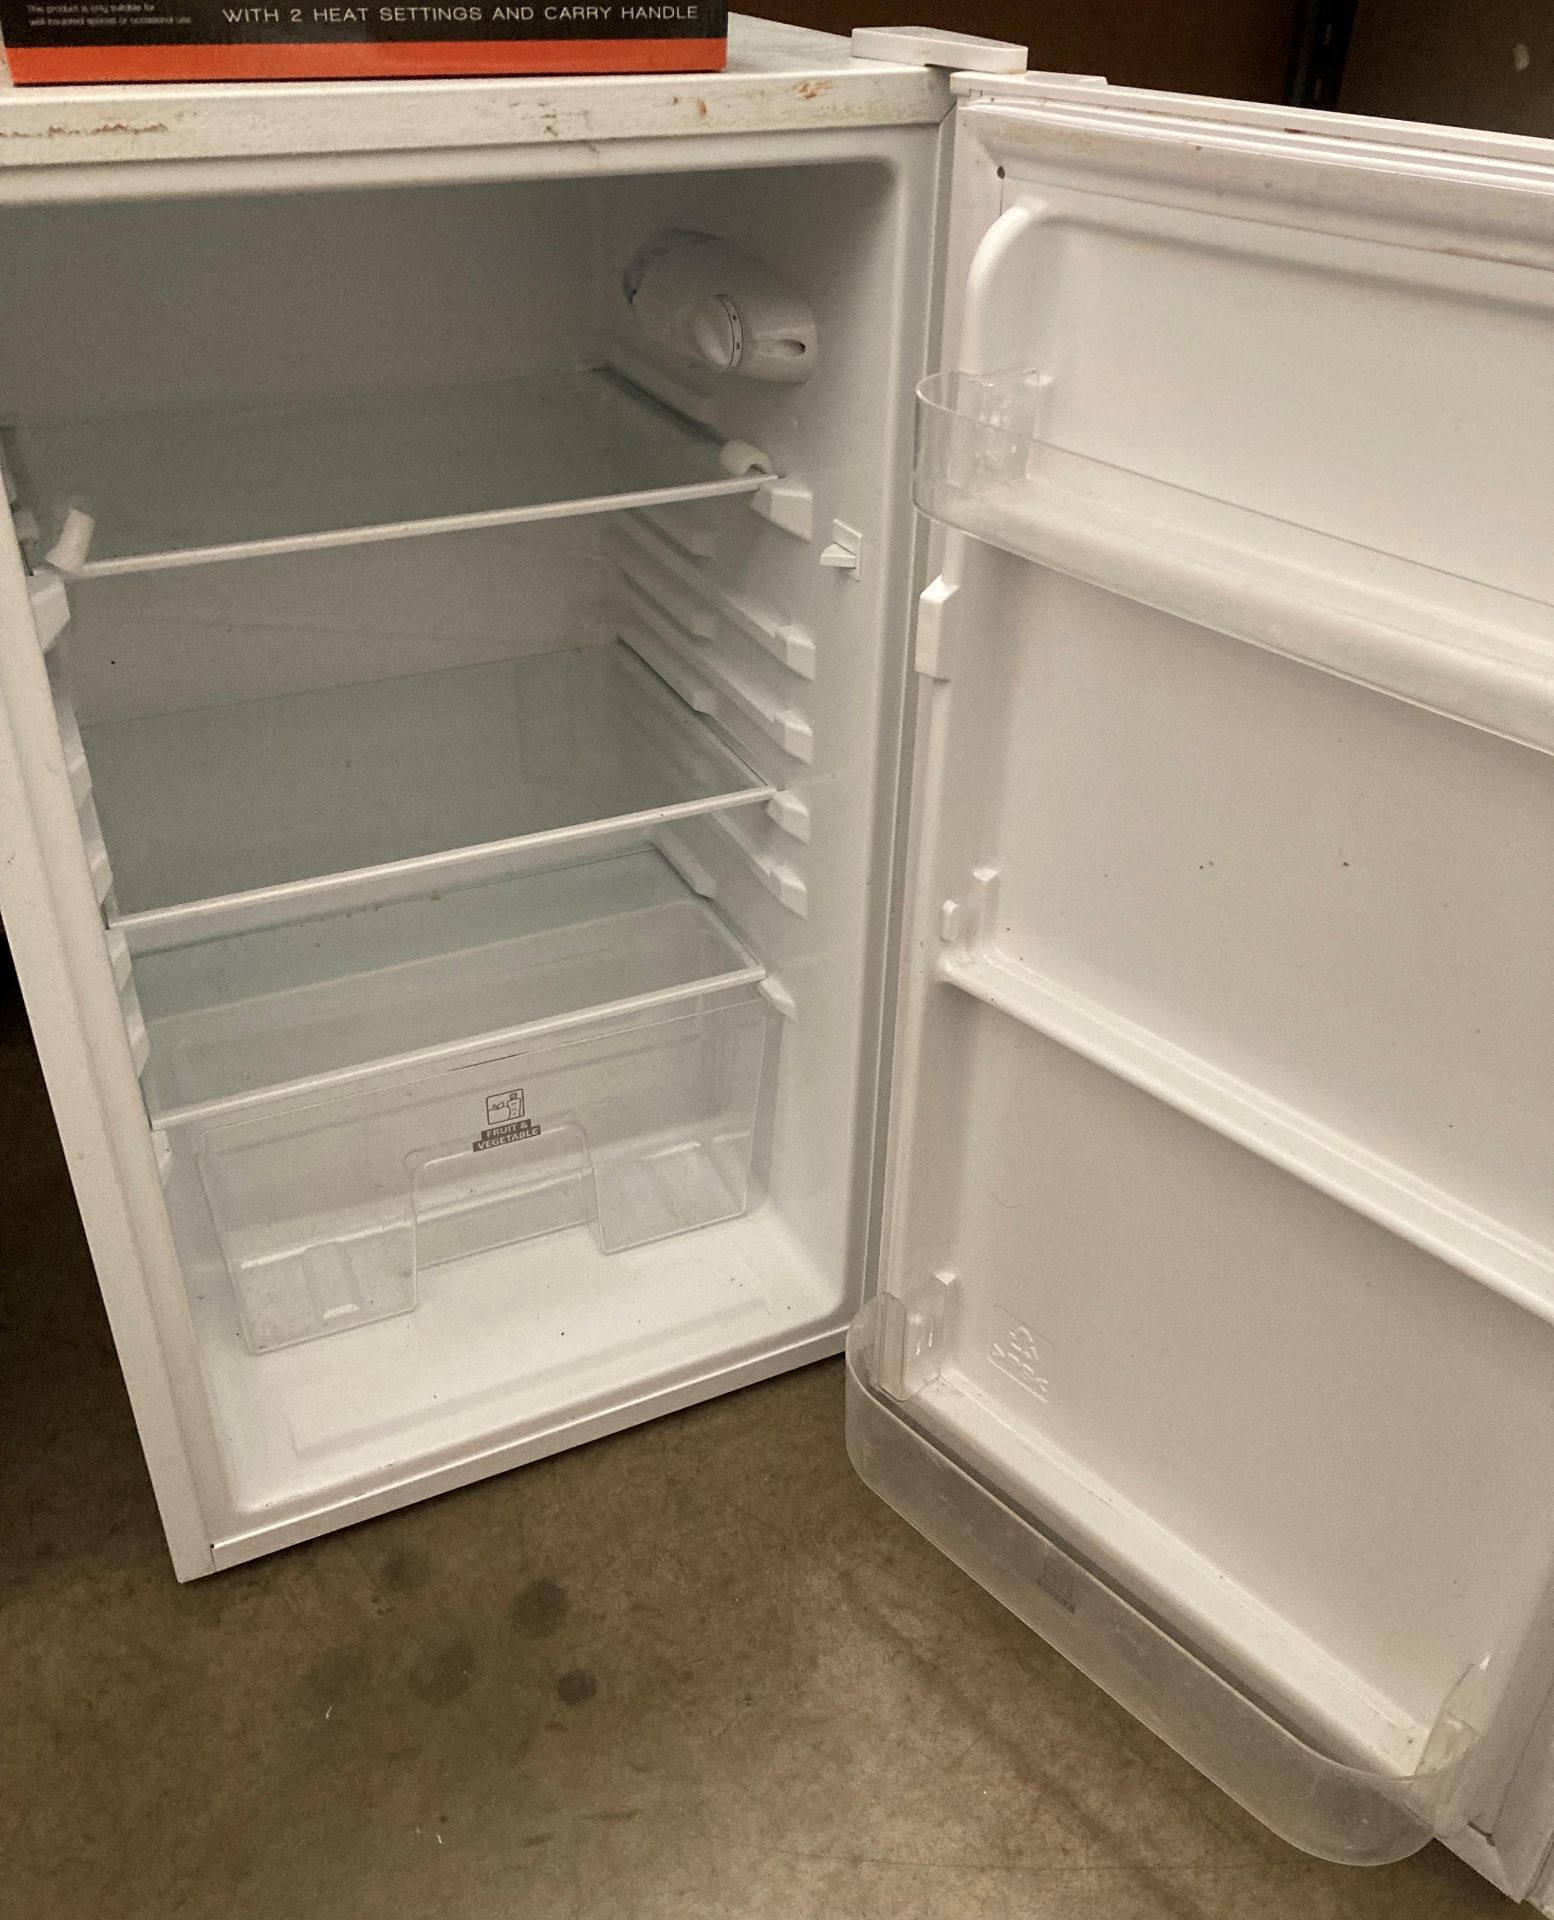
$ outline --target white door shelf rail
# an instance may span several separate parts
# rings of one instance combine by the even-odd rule
[[[1040,371],[1021,369],[982,375],[951,371],[919,384],[914,492],[923,513],[997,547],[1164,612],[1311,665],[1541,750],[1554,753],[1554,606],[1088,456],[1044,437],[1053,383]]]
[[[763,454],[741,443],[725,443],[606,368],[535,372],[512,380],[447,388],[100,419],[24,422],[0,429],[15,482],[42,529],[39,555],[67,576],[97,577],[575,516],[620,508],[752,493],[773,476]]]
[[[992,947],[959,946],[942,954],[935,976],[993,1010],[1098,1064],[1517,1303],[1543,1320],[1554,1324],[1554,1251],[1303,1113],[1065,985],[1007,958]]]

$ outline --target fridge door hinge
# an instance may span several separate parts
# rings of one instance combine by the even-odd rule
[[[1019,74],[1026,71],[1029,51],[1023,45],[946,29],[906,26],[855,28],[851,36],[851,57],[889,63],[1001,74]]]
[[[918,674],[937,681],[949,681],[953,676],[954,644],[952,623],[946,621],[946,614],[959,588],[939,575],[926,587],[919,598],[915,634],[914,662]]]

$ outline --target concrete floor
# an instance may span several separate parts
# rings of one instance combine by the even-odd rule
[[[833,1920],[1335,1920],[1507,1920],[1514,1909],[1441,1848],[1389,1869],[1347,1872],[1308,1860],[1272,1838],[1052,1654],[862,1489],[844,1460],[838,1364],[824,1365],[188,1588],[173,1582],[34,1062],[19,1029],[0,1039],[4,1248],[0,1263],[0,1730],[0,1914],[7,1920],[472,1920]]]

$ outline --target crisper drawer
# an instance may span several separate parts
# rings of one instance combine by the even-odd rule
[[[566,1229],[588,1229],[606,1254],[738,1216],[746,1210],[762,1084],[773,1035],[772,1009],[757,987],[744,985],[646,1015],[605,1017],[586,1029],[420,1078],[328,1100],[268,1108],[258,1117],[200,1128],[195,1150],[246,1342],[257,1353],[413,1310],[422,1285],[457,1285],[457,1261]]]

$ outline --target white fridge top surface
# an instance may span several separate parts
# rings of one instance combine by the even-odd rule
[[[945,74],[928,68],[854,59],[842,37],[737,15],[730,19],[728,66],[718,73],[18,88],[0,84],[0,182],[29,178],[125,164],[364,155],[421,149],[456,150],[536,145],[550,147],[644,138],[760,133],[937,122],[952,103]]]

